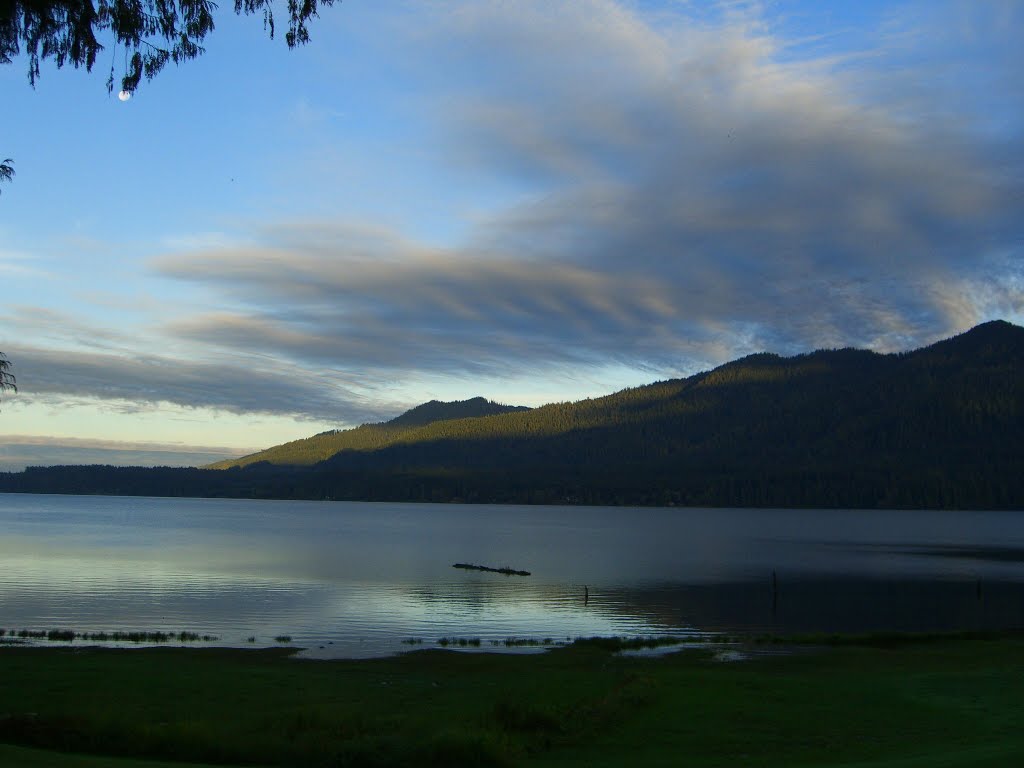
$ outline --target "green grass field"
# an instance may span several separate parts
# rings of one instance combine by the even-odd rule
[[[714,649],[698,646],[660,658],[619,657],[596,645],[561,648],[539,655],[510,655],[424,650],[389,659],[327,662],[293,659],[283,650],[0,648],[0,766],[159,768],[206,765],[264,766],[625,766],[835,766],[884,768],[1013,766],[1024,764],[1024,637],[1006,635],[997,638],[965,637],[902,642],[873,640],[830,647],[799,645],[792,652],[725,663],[713,661]]]

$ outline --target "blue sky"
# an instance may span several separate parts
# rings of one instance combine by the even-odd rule
[[[754,351],[798,352],[850,344],[889,352],[919,346],[993,318],[1024,321],[1024,55],[1020,51],[1024,2],[614,2],[610,0],[481,0],[371,3],[347,0],[314,20],[310,45],[293,51],[265,36],[261,20],[220,12],[204,56],[162,73],[123,103],[105,93],[106,73],[124,54],[101,55],[93,73],[44,66],[35,90],[28,85],[24,59],[0,67],[6,120],[0,121],[0,157],[14,157],[17,177],[0,189],[0,348],[11,359],[21,391],[5,398],[0,416],[0,469],[54,462],[197,464],[334,428],[387,418],[425,400],[483,396],[519,405],[574,400],[703,369]]]

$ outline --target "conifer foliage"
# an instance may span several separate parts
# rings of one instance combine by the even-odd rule
[[[10,371],[10,362],[2,352],[0,352],[0,398],[6,390],[17,391],[16,380],[15,376]]]
[[[117,80],[121,90],[130,94],[138,88],[143,78],[150,80],[171,61],[177,64],[197,57],[204,52],[203,41],[214,29],[214,16],[218,4],[210,0],[14,0],[0,4],[0,63],[11,63],[14,57],[24,53],[28,58],[28,78],[33,87],[40,74],[40,62],[49,59],[59,68],[65,65],[92,71],[99,53],[111,48],[113,54],[123,50],[123,56],[113,56],[107,89],[113,92]],[[290,48],[309,42],[307,22],[318,15],[319,7],[332,6],[335,0],[288,0],[286,43]],[[272,38],[275,32],[273,0],[234,0],[234,13],[249,15],[262,14],[265,27]]]
[[[15,174],[13,167],[13,161],[9,158],[8,158],[0,162],[0,181],[10,181]]]

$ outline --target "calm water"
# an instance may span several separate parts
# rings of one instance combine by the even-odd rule
[[[0,627],[10,629],[187,630],[220,636],[221,644],[272,644],[275,635],[286,634],[315,654],[365,656],[409,649],[401,640],[421,637],[427,646],[444,637],[563,639],[583,635],[650,635],[722,630],[914,630],[1024,627],[1024,513],[541,507],[0,495]],[[452,569],[455,561],[530,570],[532,577],[515,577]]]

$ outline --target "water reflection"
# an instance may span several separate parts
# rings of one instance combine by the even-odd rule
[[[1024,515],[1017,513],[826,512],[809,510],[701,510],[458,506],[0,495],[0,627],[90,631],[183,629],[217,635],[227,644],[266,643],[283,633],[323,654],[370,655],[400,650],[406,638],[479,637],[485,642],[509,637],[560,638],[601,634],[675,634],[697,630],[841,631],[1004,628],[1024,626]],[[531,570],[531,578],[454,570],[451,564],[462,560]]]
[[[870,578],[805,577],[780,582],[777,592],[767,583],[743,582],[695,585],[668,584],[616,590],[615,599],[621,609],[664,626],[688,625],[714,631],[812,632],[939,631],[1024,628],[1024,585],[1019,581],[986,581],[951,579],[914,579],[882,580]]]

